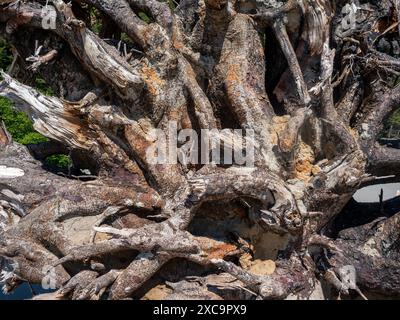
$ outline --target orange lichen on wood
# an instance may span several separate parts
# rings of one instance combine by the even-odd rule
[[[149,92],[152,96],[156,96],[159,92],[160,89],[165,85],[165,81],[160,78],[155,69],[149,66],[143,66],[141,70],[141,74],[142,78],[146,84],[147,88],[148,88]]]
[[[296,177],[301,180],[308,181],[312,175],[318,174],[322,170],[318,166],[314,165],[315,161],[315,156],[311,146],[303,142],[300,142],[298,150],[296,156],[296,161],[295,165]]]
[[[234,65],[229,65],[226,76],[226,81],[228,86],[232,85],[240,81],[239,75],[240,69],[238,66],[238,64],[232,64]]]
[[[280,117],[274,117],[272,122],[271,131],[271,140],[272,144],[277,145],[278,145],[279,141],[279,138],[281,134],[286,128],[287,124],[290,119],[290,116],[282,116]]]
[[[223,259],[228,255],[233,252],[237,251],[237,247],[235,245],[228,243],[218,241],[213,239],[201,237],[198,237],[197,239],[202,250],[207,256],[207,259],[211,260],[212,259]]]
[[[208,253],[209,255],[208,254],[209,259],[222,259],[228,255],[228,254],[233,252],[237,250],[236,246],[235,246],[231,244],[223,243],[211,249]]]

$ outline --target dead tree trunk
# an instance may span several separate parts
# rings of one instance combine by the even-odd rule
[[[400,151],[380,146],[377,141],[384,122],[399,105],[400,87],[394,82],[400,71],[399,52],[383,48],[385,43],[399,48],[398,11],[393,1],[361,1],[357,9],[347,6],[351,1],[341,0],[180,0],[174,9],[157,0],[78,0],[69,5],[62,1],[2,1],[0,5],[0,32],[15,48],[17,64],[8,76],[3,72],[0,93],[29,115],[37,131],[96,164],[97,177],[89,181],[46,172],[23,146],[13,143],[4,129],[0,137],[0,265],[4,290],[10,291],[23,281],[39,283],[53,274],[58,298],[96,299],[106,295],[111,299],[146,298],[255,298],[274,299],[315,297],[316,288],[325,283],[338,295],[362,294],[363,290],[392,295],[400,294],[399,214],[341,232],[336,240],[329,235],[331,224],[359,188],[379,176],[390,175],[398,179],[400,164]],[[154,145],[153,128],[166,131],[166,144],[174,140],[167,130],[170,122],[177,122],[177,129],[249,129],[255,133],[255,165],[251,168],[222,164],[154,164],[147,158],[147,151]],[[45,96],[23,82],[32,73],[39,73],[57,94],[53,97]],[[93,32],[89,12],[93,7],[101,14],[103,23],[100,35]],[[114,46],[99,35],[119,36],[125,33],[133,43],[131,51],[116,37]],[[190,149],[189,141],[179,143],[180,152]],[[139,18],[139,12],[145,12],[152,20],[145,22]],[[227,133],[222,139],[226,144],[235,137]],[[42,14],[54,11],[55,24],[51,27],[51,15]],[[35,52],[35,42],[43,47]]]

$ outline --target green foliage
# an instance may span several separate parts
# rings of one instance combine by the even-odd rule
[[[139,18],[148,24],[152,22],[153,22],[151,18],[144,12],[139,12],[138,14]]]
[[[46,158],[45,162],[49,165],[54,166],[61,168],[68,168],[72,166],[72,161],[70,157],[66,155],[62,154],[55,154],[57,155],[52,155]]]
[[[23,113],[13,109],[12,104],[8,99],[0,97],[0,120],[5,122],[4,123],[14,140],[22,144],[36,144],[42,142],[49,140],[39,133],[35,131],[31,122],[27,116]],[[6,70],[12,61],[12,55],[10,47],[5,40],[0,38],[0,69]],[[52,91],[42,78],[36,78],[36,88],[42,93],[46,95],[52,95]]]
[[[17,111],[12,108],[12,103],[8,99],[0,97],[0,121],[4,121],[6,127],[9,132],[15,141],[22,144],[27,145],[32,144],[36,144],[48,141],[48,139],[39,133],[35,131],[31,122],[27,116],[22,112]],[[55,166],[61,168],[67,168],[73,164],[69,156],[63,155],[52,155],[46,159],[46,163],[50,165]]]
[[[0,121],[3,121],[12,138],[17,142],[25,145],[42,143],[48,141],[48,139],[33,129],[33,124],[25,114],[14,109],[11,102],[7,98],[0,97]],[[0,69],[6,70],[12,62],[12,54],[11,49],[5,40],[0,38]],[[72,163],[70,157],[63,155],[52,155],[46,159],[46,163],[61,168],[68,168]],[[35,82],[36,89],[43,94],[49,96],[53,95],[53,91],[42,78],[38,77]]]
[[[37,144],[43,142],[48,141],[48,139],[39,133],[34,130],[32,122],[31,122],[27,115],[14,109],[11,102],[7,98],[0,97],[0,120],[4,121],[5,126],[15,141],[25,145],[32,144]],[[36,81],[36,88],[43,94],[48,95],[52,95],[52,91],[47,85],[43,79],[37,78]]]
[[[28,118],[24,113],[16,111],[12,107],[12,103],[8,99],[0,97],[0,120],[4,121],[5,124],[9,132],[15,141],[24,144],[34,144],[46,141],[48,140],[45,137],[35,131],[32,124]]]
[[[37,132],[30,132],[26,134],[21,138],[20,138],[18,142],[25,145],[33,144],[37,144],[48,141],[48,139],[39,133]]]
[[[49,96],[54,96],[54,92],[53,91],[45,81],[45,80],[39,77],[38,76],[35,80],[35,87],[38,91],[44,95]]]
[[[126,43],[129,44],[133,44],[133,42],[129,36],[125,33],[122,33],[121,36],[121,40]]]
[[[171,10],[175,10],[176,8],[176,4],[174,0],[168,0],[168,3]]]
[[[102,28],[102,22],[98,10],[94,8],[91,8],[90,12],[91,28],[91,29],[94,33],[99,34]]]

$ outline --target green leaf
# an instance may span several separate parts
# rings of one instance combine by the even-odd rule
[[[72,161],[70,157],[66,155],[62,154],[55,154],[57,155],[53,155],[46,158],[45,162],[49,165],[56,166],[60,168],[70,168],[68,167],[72,166]]]
[[[37,132],[32,132],[28,133],[20,139],[19,140],[18,142],[25,145],[33,144],[37,144],[48,141],[48,139],[39,133]]]
[[[139,18],[148,24],[152,22],[152,19],[144,12],[139,12],[138,14]]]
[[[168,3],[171,10],[175,10],[176,8],[176,3],[172,0],[168,0]]]
[[[91,30],[98,35],[100,32],[102,28],[102,22],[101,17],[97,9],[93,8],[91,8],[90,13],[91,26]]]
[[[54,96],[54,93],[50,87],[45,81],[45,80],[39,77],[35,79],[35,87],[38,91],[44,95],[49,96]]]
[[[9,132],[15,141],[24,144],[32,144],[47,141],[49,140],[43,136],[35,131],[31,122],[27,116],[22,112],[13,109],[12,104],[7,98],[0,97],[0,120],[4,121],[6,127]]]

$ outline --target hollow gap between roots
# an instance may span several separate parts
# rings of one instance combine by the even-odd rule
[[[327,235],[333,238],[337,238],[341,232],[347,229],[353,228],[367,224],[377,220],[390,218],[399,212],[400,204],[400,196],[398,195],[391,198],[385,201],[384,191],[382,195],[382,202],[379,201],[380,195],[380,190],[382,190],[389,185],[397,186],[400,190],[400,184],[391,184],[381,185],[373,185],[369,187],[360,189],[345,207],[341,213],[333,220],[328,230]],[[365,201],[367,196],[370,200],[369,202]],[[360,191],[366,193],[360,195]]]

